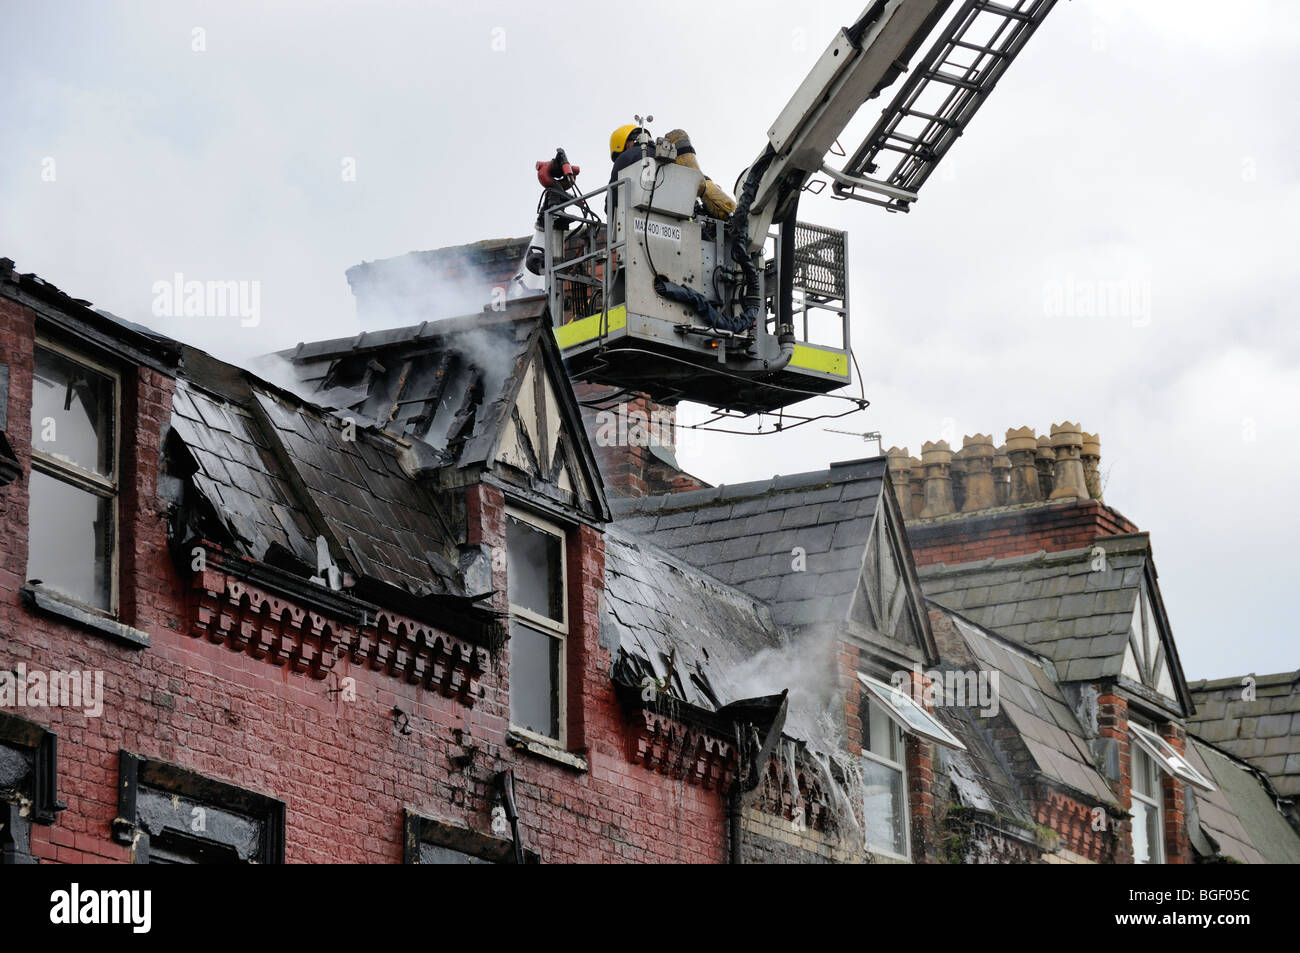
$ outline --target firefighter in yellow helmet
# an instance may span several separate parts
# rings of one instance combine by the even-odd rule
[[[648,149],[648,154],[653,156],[655,152],[653,143],[648,143],[644,148],[637,140],[643,131],[641,127],[629,124],[619,127],[610,136],[610,153],[613,166],[610,177],[612,183],[623,169],[641,160]]]
[[[613,164],[609,181],[614,181],[622,170],[641,161],[645,155],[656,155],[653,143],[642,144],[637,141],[643,131],[641,127],[633,125],[624,125],[613,131],[610,140],[611,160]],[[735,200],[705,175],[699,189],[698,196],[709,215],[727,220],[736,208]],[[676,146],[677,156],[675,163],[699,170],[699,165],[688,135],[684,130],[677,129],[670,132],[663,138]]]

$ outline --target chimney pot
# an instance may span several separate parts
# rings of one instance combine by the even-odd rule
[[[924,468],[922,462],[919,458],[913,456],[909,458],[911,501],[910,518],[918,518],[924,504]]]
[[[995,501],[997,506],[1006,506],[1010,501],[1010,479],[1011,463],[1005,445],[998,447],[992,461]]]
[[[1081,459],[1084,471],[1086,487],[1091,498],[1100,501],[1102,500],[1101,484],[1099,472],[1100,450],[1100,440],[1098,434],[1082,433]]]
[[[1039,478],[1040,498],[1044,500],[1049,498],[1053,490],[1053,481],[1054,463],[1056,455],[1051,443],[1051,438],[1045,434],[1037,438],[1035,463]]]
[[[922,462],[925,472],[925,504],[919,516],[923,519],[951,514],[954,510],[950,472],[953,454],[946,441],[941,440],[936,443],[926,442],[922,448]]]
[[[1054,487],[1049,499],[1053,500],[1090,499],[1081,458],[1082,432],[1079,425],[1067,421],[1060,424],[1051,425],[1051,442],[1055,455],[1053,483]]]
[[[996,500],[992,470],[992,461],[995,451],[992,435],[978,434],[965,436],[961,454],[964,465],[965,477],[964,483],[965,491],[962,512],[969,512],[986,509],[996,504]]]
[[[912,495],[910,457],[907,448],[891,447],[887,453],[887,465],[891,481],[900,510],[905,519],[912,516]]]
[[[1006,433],[1006,449],[1010,460],[1011,468],[1008,503],[1021,504],[1037,502],[1043,499],[1036,459],[1038,447],[1038,442],[1031,427],[1025,426],[1018,429],[1008,429]]]

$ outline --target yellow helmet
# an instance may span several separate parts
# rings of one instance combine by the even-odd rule
[[[610,139],[610,152],[612,160],[625,150],[633,134],[638,131],[640,127],[630,124],[621,126],[612,133]]]

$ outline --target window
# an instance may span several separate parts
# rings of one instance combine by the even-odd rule
[[[403,828],[404,837],[403,862],[407,864],[515,864],[515,852],[513,841],[458,827],[426,817],[408,809],[404,811]],[[535,851],[524,849],[523,854],[524,863],[539,863],[539,856]]]
[[[909,856],[907,792],[902,731],[882,706],[872,698],[865,698],[861,707],[863,747],[863,788],[866,846],[870,850],[905,858]]]
[[[906,777],[904,761],[903,736],[906,732],[948,747],[964,750],[965,746],[934,717],[905,692],[879,680],[858,672],[858,678],[865,691],[860,709],[862,718],[864,802],[867,848],[905,858],[909,856]]]
[[[1132,833],[1134,862],[1140,864],[1163,864],[1163,823],[1162,794],[1154,762],[1141,747],[1135,745],[1132,749],[1131,773],[1132,815]]]
[[[507,512],[508,594],[510,605],[510,698],[512,727],[517,731],[563,746],[565,742],[565,666],[568,628],[566,596],[565,533],[561,528],[534,516],[513,511]]]
[[[29,551],[27,578],[89,607],[110,615],[116,613],[117,433],[119,378],[110,371],[69,355],[47,343],[38,343],[35,350],[31,412],[32,470],[29,491]]]
[[[1176,750],[1149,728],[1130,721],[1131,755],[1131,779],[1134,863],[1164,863],[1162,793],[1159,774],[1160,770],[1203,791],[1214,791],[1213,785]]]
[[[52,824],[65,805],[56,797],[57,763],[57,739],[53,733],[39,725],[0,711],[0,864],[28,864],[37,863],[30,850],[30,827],[32,823]]]
[[[896,687],[859,673],[858,678],[877,704],[881,706],[897,723],[901,729],[918,735],[930,741],[959,750],[965,750],[965,746],[934,717],[905,692]]]
[[[1130,723],[1130,734],[1139,747],[1165,772],[1207,792],[1214,791],[1213,785],[1180,754],[1162,738],[1152,731],[1137,724]]]
[[[118,815],[113,822],[114,839],[132,846],[135,863],[165,864],[284,863],[286,810],[284,802],[199,775],[186,769],[121,751],[119,755]]]

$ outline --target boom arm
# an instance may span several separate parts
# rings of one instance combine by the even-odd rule
[[[754,245],[760,244],[773,221],[782,221],[791,201],[803,187],[811,175],[822,168],[826,154],[861,106],[896,79],[917,47],[946,10],[952,0],[873,0],[854,24],[839,31],[767,133],[774,155],[760,182],[750,210],[750,237]]]
[[[851,27],[842,28],[767,133],[772,158],[757,187],[751,210],[749,235],[752,248],[761,242],[772,222],[784,223],[810,177],[819,171],[833,178],[836,197],[862,200],[906,212],[920,187],[955,141],[1011,63],[1055,4],[1056,0],[961,0],[960,8],[937,29],[954,0],[874,0]],[[842,171],[826,166],[825,155],[862,105],[896,80],[932,31],[934,40]],[[884,152],[899,156],[884,178],[867,178]]]

